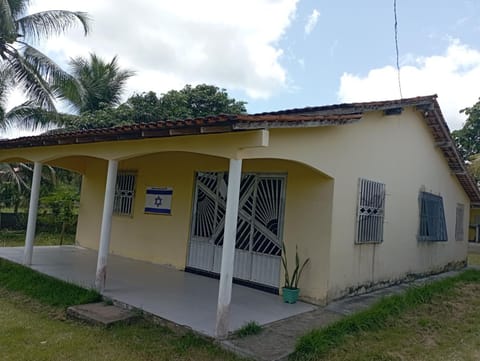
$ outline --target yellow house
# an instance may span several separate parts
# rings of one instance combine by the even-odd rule
[[[480,241],[480,205],[473,204],[470,210],[470,222],[468,240],[471,242],[479,243]]]
[[[283,273],[281,264],[282,242],[286,244],[288,261],[293,265],[296,245],[301,259],[311,258],[300,281],[301,299],[317,304],[423,275],[461,267],[466,263],[470,205],[480,203],[480,194],[457,152],[435,95],[398,100],[325,106],[250,115],[224,115],[180,121],[169,121],[61,134],[54,134],[0,141],[0,162],[22,161],[35,163],[24,263],[31,264],[41,164],[58,166],[81,173],[83,177],[76,241],[78,245],[98,251],[96,286],[102,290],[105,284],[109,253],[165,265],[207,276],[221,276],[217,312],[217,334],[225,333],[232,280],[271,292],[281,292]]]

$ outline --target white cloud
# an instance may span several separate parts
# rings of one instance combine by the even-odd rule
[[[427,57],[408,57],[410,65],[401,66],[401,80],[403,97],[410,97],[438,93],[438,99],[447,122],[451,130],[460,128],[465,120],[465,116],[459,113],[460,110],[473,105],[478,99],[480,95],[478,84],[480,84],[480,51],[454,40],[448,47],[444,54]],[[341,102],[350,102],[400,98],[396,69],[392,66],[386,66],[382,68],[373,69],[364,77],[348,73],[342,74],[338,96]]]
[[[202,1],[187,0],[165,1],[141,0],[104,1],[88,0],[78,2],[59,0],[34,0],[30,8],[31,12],[57,8],[85,11],[93,18],[92,33],[85,38],[79,32],[71,31],[68,35],[52,39],[42,45],[43,50],[63,65],[69,58],[94,52],[108,60],[117,54],[121,65],[137,71],[137,76],[129,81],[129,93],[153,90],[159,93],[165,92],[173,88],[180,88],[187,83],[195,84],[205,82],[232,89],[245,91],[251,98],[267,98],[277,91],[287,86],[287,74],[280,62],[283,51],[277,44],[291,22],[296,10],[297,0],[249,0],[239,1],[208,0]]]
[[[309,35],[312,32],[316,25],[318,21],[319,15],[320,17],[320,12],[316,9],[315,8],[309,16],[306,24],[304,29],[305,33],[305,34]]]
[[[26,101],[27,99],[24,95],[24,94],[20,89],[16,88],[15,89],[8,93],[8,97],[5,106],[5,110],[9,110],[14,107],[20,105]]]

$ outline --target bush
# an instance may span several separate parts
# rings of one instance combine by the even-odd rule
[[[18,230],[22,230],[26,229],[28,215],[25,213],[16,213],[18,214],[12,213],[3,212],[1,213],[0,214],[0,229]]]

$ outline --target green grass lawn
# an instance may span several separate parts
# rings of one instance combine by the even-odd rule
[[[85,324],[65,318],[65,310],[68,305],[99,301],[101,296],[96,292],[60,281],[25,267],[0,259],[0,357],[2,361],[13,360],[17,361],[26,360],[44,361],[65,360],[112,360],[117,361],[146,360],[240,360],[233,355],[222,350],[212,342],[199,337],[188,331],[180,332],[142,320],[132,325],[120,325],[106,329]]]
[[[132,325],[121,325],[106,329],[66,319],[64,310],[68,305],[99,300],[99,295],[95,292],[62,282],[11,262],[0,260],[0,360],[73,360],[140,360],[240,360],[236,356],[222,350],[212,342],[199,337],[190,332],[175,330],[142,320]],[[369,361],[439,360],[480,360],[480,271],[470,270],[460,276],[436,282],[426,286],[415,288],[404,294],[385,299],[367,311],[346,318],[322,330],[313,332],[299,341],[296,354],[291,358],[295,360]],[[480,264],[480,255],[469,255],[469,264]]]
[[[24,246],[25,240],[25,231],[0,230],[0,247],[13,247]],[[60,245],[60,235],[51,233],[38,233],[35,238],[35,245],[45,246],[50,245]],[[64,245],[69,245],[74,244],[75,240],[75,235],[71,234],[65,234],[63,242]]]
[[[480,360],[480,271],[470,270],[459,276],[412,289],[404,294],[384,299],[366,311],[346,318],[322,330],[310,332],[298,341],[296,354],[292,358],[296,360],[369,361],[432,360]]]
[[[37,361],[92,360],[112,361],[195,360],[236,360],[235,356],[231,355],[220,349],[211,342],[200,338],[189,332],[181,334],[164,327],[143,321],[128,326],[124,325],[112,327],[107,329],[83,324],[75,321],[67,320],[63,308],[47,306],[20,294],[0,288],[0,353],[2,361],[11,361],[33,360]]]
[[[466,360],[476,361],[480,359],[480,284],[458,284],[453,293],[436,297],[430,302],[407,312],[399,317],[392,318],[383,329],[372,332],[361,332],[356,335],[347,337],[344,343],[321,357],[309,358],[314,360],[349,361],[366,361],[439,360]]]

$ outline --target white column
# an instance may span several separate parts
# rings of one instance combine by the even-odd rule
[[[38,210],[38,203],[40,187],[41,179],[42,167],[42,163],[38,162],[35,162],[34,165],[33,175],[31,188],[29,208],[27,227],[26,233],[24,253],[24,265],[31,265],[32,261],[33,248],[34,242],[36,225]]]
[[[226,208],[222,257],[219,286],[216,326],[216,338],[223,338],[228,335],[229,325],[229,311],[231,299],[233,271],[234,269],[235,244],[239,203],[239,198],[242,164],[242,160],[230,159]]]
[[[96,273],[95,285],[98,291],[100,292],[104,290],[107,271],[107,258],[108,258],[111,230],[112,217],[115,193],[116,180],[118,165],[118,161],[114,160],[110,160],[108,164],[108,169],[106,183],[101,230]]]

